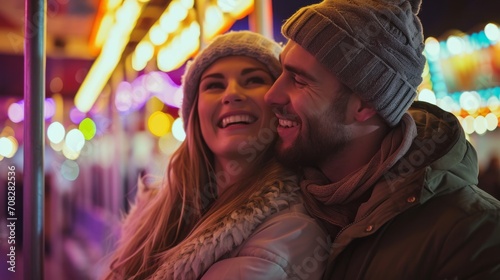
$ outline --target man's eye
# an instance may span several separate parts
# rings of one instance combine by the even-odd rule
[[[300,86],[306,86],[307,84],[302,82],[297,79],[295,78],[297,77],[293,77],[293,79],[294,83]]]

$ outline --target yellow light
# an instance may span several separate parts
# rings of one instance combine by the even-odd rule
[[[155,25],[150,29],[149,34],[149,38],[154,45],[158,46],[166,42],[168,38],[168,33],[162,29],[160,25]]]
[[[490,111],[495,112],[499,110],[500,110],[500,100],[495,96],[493,96],[489,98],[487,102],[487,105],[490,110]]]
[[[107,0],[107,6],[106,4],[107,10],[115,10],[122,2],[122,0]]]
[[[175,17],[170,16],[168,12],[167,12],[163,14],[162,15],[159,20],[159,23],[161,27],[167,34],[173,32],[179,28],[180,22],[174,18]]]
[[[477,134],[484,134],[487,130],[487,123],[486,119],[482,116],[479,116],[475,118],[474,123],[474,129]]]
[[[126,46],[129,37],[134,27],[141,12],[142,4],[134,0],[126,0],[116,13],[116,21],[111,30],[109,35],[104,44],[103,50],[95,61],[77,93],[75,97],[75,106],[82,112],[86,113],[91,109],[117,65]]]
[[[15,136],[15,132],[14,129],[9,126],[5,126],[7,127],[4,127],[0,134],[0,137],[5,136],[3,137],[11,136]]]
[[[188,10],[179,2],[175,1],[176,2],[172,1],[168,8],[169,10],[169,15],[175,19],[176,21],[180,22],[184,20],[188,14]]]
[[[203,24],[204,30],[204,35],[205,39],[209,40],[210,39],[217,34],[217,32],[221,29],[224,24],[224,16],[222,12],[219,8],[220,7],[213,5],[211,5],[206,8],[205,14],[204,25]]]
[[[159,111],[155,111],[149,118],[148,121],[148,128],[153,135],[160,137],[167,134],[170,131],[173,120],[172,116]]]
[[[455,106],[456,104],[453,99],[449,96],[445,96],[437,101],[437,105],[444,110],[453,113],[455,110]],[[459,109],[455,111],[460,111],[460,108],[457,108]]]
[[[464,132],[468,134],[472,134],[473,133],[475,129],[474,126],[475,118],[469,115],[470,116],[465,117],[463,121],[462,125],[464,129]]]
[[[178,141],[171,133],[161,136],[158,140],[158,145],[160,149],[163,153],[167,155],[171,155],[180,145],[183,142]]]
[[[192,8],[194,4],[194,0],[180,0],[180,3],[185,7],[183,8],[190,9]]]
[[[149,41],[143,40],[136,46],[136,48],[132,56],[132,67],[137,71],[144,69],[147,64],[147,63],[154,55],[154,47]]]
[[[157,64],[158,68],[162,71],[167,72],[174,70],[178,68],[195,52],[199,49],[199,41],[197,35],[199,36],[199,25],[197,23],[189,25],[191,26],[185,29],[177,36],[166,46],[162,47],[158,52],[157,59]]]
[[[239,0],[237,6],[236,4],[230,12],[231,16],[235,18],[236,19],[240,19],[245,16],[250,12],[254,5],[254,0]]]
[[[147,65],[148,61],[139,59],[137,53],[134,52],[133,54],[132,52],[131,65],[133,69],[134,70],[138,72],[144,69]]]
[[[106,39],[109,34],[114,22],[114,15],[111,13],[106,13],[102,19],[96,35],[94,41],[94,46],[98,48],[101,48],[106,40]]]
[[[59,143],[54,143],[50,141],[49,140],[49,144],[53,150],[58,152],[62,151],[63,147],[64,147],[65,143],[66,142],[62,141]]]
[[[76,151],[72,149],[72,148],[68,146],[66,142],[65,141],[62,150],[63,155],[68,159],[72,160],[76,160],[80,155],[80,152],[82,151]]]
[[[153,97],[149,99],[146,104],[146,110],[149,112],[161,111],[164,107],[164,103],[156,97]]]
[[[62,122],[64,117],[64,101],[62,96],[58,93],[52,95],[55,105],[55,113],[52,120]]]
[[[79,129],[82,133],[84,137],[86,140],[90,140],[95,136],[96,132],[96,125],[93,120],[89,118],[85,118],[79,125]]]
[[[499,122],[498,118],[495,114],[491,113],[490,113],[485,116],[485,117],[487,124],[487,128],[490,132],[491,131],[495,130],[498,126]]]

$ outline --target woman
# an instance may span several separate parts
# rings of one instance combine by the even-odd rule
[[[162,187],[142,193],[125,221],[123,233],[113,260],[108,279],[320,279],[329,250],[325,232],[305,211],[295,176],[273,160],[272,146],[276,138],[276,118],[264,102],[264,95],[282,71],[278,59],[281,48],[278,44],[256,33],[241,31],[220,35],[189,64],[183,78],[184,94],[182,113],[187,137],[171,159]]]

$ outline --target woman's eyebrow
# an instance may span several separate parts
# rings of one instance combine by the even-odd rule
[[[200,82],[207,78],[224,78],[224,75],[220,73],[210,73],[212,74],[208,74],[201,77]]]
[[[244,75],[252,72],[259,71],[264,71],[266,70],[258,67],[254,67],[256,68],[246,68],[241,71],[241,74]]]

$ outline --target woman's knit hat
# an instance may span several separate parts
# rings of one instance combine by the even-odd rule
[[[380,115],[392,126],[396,125],[414,100],[418,87],[422,80],[422,74],[426,61],[423,55],[424,43],[421,23],[417,15],[420,8],[421,0],[325,0],[320,3],[304,7],[299,10],[286,21],[282,28],[282,32],[284,36],[296,42],[310,53],[323,65],[327,68],[343,83],[360,96],[361,99],[373,105]]]
[[[191,61],[187,64],[185,73],[182,79],[183,87],[182,117],[184,124],[184,129],[186,130],[191,110],[193,107],[193,103],[197,94],[202,73],[213,63],[218,59],[229,56],[244,56],[253,58],[265,65],[274,79],[277,79],[281,72],[281,66],[279,60],[279,55],[283,48],[278,43],[259,34],[249,31],[232,31],[218,36]]]

